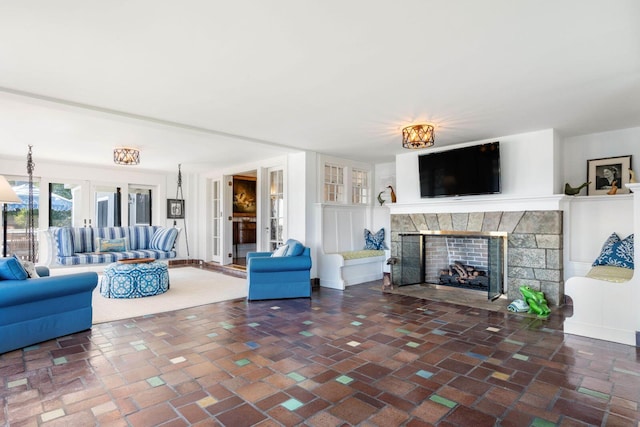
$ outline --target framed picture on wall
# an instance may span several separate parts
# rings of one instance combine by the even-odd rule
[[[233,181],[233,215],[241,217],[254,217],[256,214],[256,179],[253,177],[246,177],[234,176]]]
[[[172,219],[184,219],[185,215],[184,210],[184,199],[167,199],[167,218]]]
[[[631,155],[627,156],[613,157],[607,158],[588,160],[587,169],[588,195],[626,194],[630,191],[624,185],[629,183],[630,175],[629,171],[631,167]]]

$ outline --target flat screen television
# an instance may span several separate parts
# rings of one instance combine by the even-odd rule
[[[494,194],[501,192],[500,166],[500,155],[499,142],[493,142],[450,150],[419,155],[419,173],[421,198],[471,195]]]

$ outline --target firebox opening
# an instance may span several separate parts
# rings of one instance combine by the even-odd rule
[[[503,293],[506,252],[506,233],[501,232],[435,231],[425,231],[418,233],[401,233],[400,271],[401,275],[399,285],[406,285],[418,283],[454,287],[486,292],[489,299],[495,299]]]

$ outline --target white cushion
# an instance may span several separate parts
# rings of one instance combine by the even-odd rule
[[[286,255],[289,245],[285,245],[282,245],[275,250],[272,254],[271,256],[274,257],[282,257]]]

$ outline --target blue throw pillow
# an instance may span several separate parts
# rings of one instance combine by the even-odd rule
[[[373,234],[367,229],[364,230],[365,247],[363,248],[366,250],[382,250],[387,248],[384,242],[385,236],[385,231],[383,227],[379,231]]]
[[[18,259],[12,256],[13,257],[0,258],[0,280],[24,280],[28,278],[28,274],[21,264]]]
[[[634,235],[632,234],[622,240],[614,232],[605,242],[597,259],[594,261],[593,266],[613,266],[634,269]]]
[[[288,245],[288,249],[285,256],[289,257],[302,255],[305,249],[304,245],[300,242],[294,239],[288,239],[286,243],[284,244]]]

